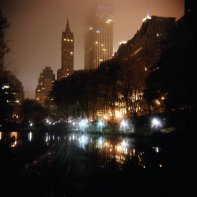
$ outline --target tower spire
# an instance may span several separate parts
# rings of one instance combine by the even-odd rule
[[[67,21],[66,28],[65,32],[67,32],[71,33],[69,22],[68,18],[67,16]]]

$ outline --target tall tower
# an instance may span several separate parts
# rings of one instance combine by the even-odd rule
[[[63,33],[62,31],[62,46],[61,51],[62,55],[61,60],[61,70],[60,68],[57,72],[57,80],[61,79],[61,78],[69,76],[73,72],[74,68],[74,36],[70,29],[70,27],[68,19],[67,20],[66,29]]]
[[[113,13],[111,4],[107,3],[97,3],[96,6],[96,12],[95,10],[89,19],[89,21],[85,41],[85,69],[93,69],[98,68],[99,64],[106,60],[110,59],[112,57],[113,51],[113,18],[112,13]]]

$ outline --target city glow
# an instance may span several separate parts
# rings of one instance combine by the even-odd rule
[[[117,110],[115,110],[115,117],[119,119],[123,117],[123,115],[121,111]]]

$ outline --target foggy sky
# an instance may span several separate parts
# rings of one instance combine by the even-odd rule
[[[76,70],[84,68],[84,43],[85,19],[91,7],[96,0],[0,0],[0,9],[11,25],[6,34],[8,40],[12,41],[8,43],[11,49],[10,53],[5,57],[5,69],[12,71],[23,84],[26,98],[34,98],[35,94],[35,89],[38,82],[38,78],[44,67],[49,66],[52,68],[55,74],[61,66],[61,33],[65,30],[67,17],[69,18],[71,31],[74,33],[75,43],[74,69]],[[130,40],[140,27],[142,23],[142,19],[146,16],[147,12],[151,15],[176,17],[177,19],[184,15],[184,0],[108,0],[112,2],[114,9],[114,51],[118,49],[119,42]]]

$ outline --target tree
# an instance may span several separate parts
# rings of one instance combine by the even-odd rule
[[[34,125],[38,125],[42,124],[42,123],[47,116],[48,114],[48,110],[45,108],[40,105],[42,104],[37,103],[35,100],[27,99],[23,101],[21,108],[22,118],[23,116],[23,121],[25,124],[29,124],[29,121],[33,123]]]

